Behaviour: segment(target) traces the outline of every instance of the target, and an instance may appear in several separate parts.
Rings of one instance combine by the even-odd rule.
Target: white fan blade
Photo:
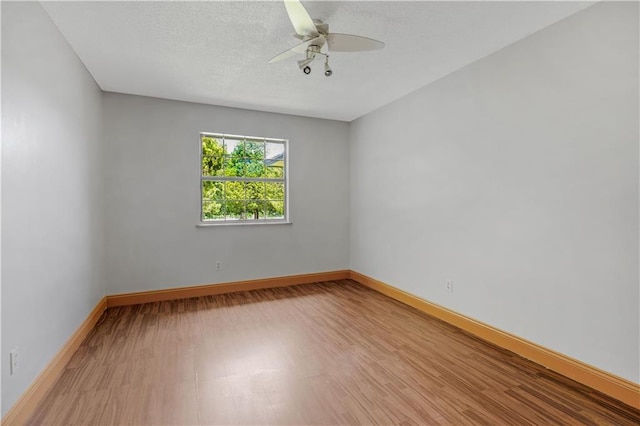
[[[269,63],[274,63],[291,57],[297,55],[301,53],[296,50],[297,46],[293,48],[283,52],[274,57],[267,62]]]
[[[347,34],[331,33],[327,37],[329,51],[340,52],[347,52],[366,51],[382,49],[385,45],[383,42],[365,37]]]
[[[324,36],[318,36],[318,37],[305,41],[299,44],[288,50],[283,52],[269,60],[269,63],[277,62],[288,58],[305,52],[307,48],[311,45],[315,45],[322,46],[324,43]]]
[[[285,0],[284,3],[291,22],[295,30],[299,35],[307,37],[315,37],[319,35],[315,25],[312,19],[304,7],[299,0]]]

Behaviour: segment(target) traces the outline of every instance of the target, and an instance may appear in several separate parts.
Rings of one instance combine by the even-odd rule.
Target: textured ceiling
[[[268,59],[300,42],[292,37],[293,31],[282,1],[140,2],[83,2],[44,2],[43,6],[103,90],[195,102],[349,121],[363,115],[584,8],[593,3],[573,2],[403,2],[394,1],[303,2],[311,16],[329,22],[331,31],[356,34],[384,41],[387,45],[380,51],[354,53],[333,53],[330,60],[334,73],[331,78],[324,77],[321,60],[314,62],[310,76],[300,72],[294,58],[269,65]]]

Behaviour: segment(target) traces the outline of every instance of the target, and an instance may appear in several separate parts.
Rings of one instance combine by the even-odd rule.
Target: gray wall
[[[107,293],[111,294],[344,269],[348,268],[348,123],[109,93],[104,93],[105,148],[106,264]],[[196,228],[199,218],[199,135],[201,131],[288,139],[290,159],[290,210],[292,225],[229,226]],[[222,271],[215,271],[215,261],[222,261]]]
[[[568,18],[358,120],[350,126],[351,216],[351,269],[639,383],[638,168],[638,3],[601,3]],[[454,292],[446,293],[445,281],[454,280]]]
[[[39,4],[34,2],[17,3],[2,2],[2,257],[2,416],[6,412],[68,339],[104,295],[103,268],[102,172],[101,165],[101,92],[90,75]],[[10,377],[8,354],[15,347],[19,348],[19,370]]]

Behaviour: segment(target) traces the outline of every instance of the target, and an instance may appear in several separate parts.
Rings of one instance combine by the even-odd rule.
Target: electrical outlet
[[[453,292],[453,282],[454,281],[450,280],[446,282],[446,288],[447,292]]]
[[[216,264],[216,271],[221,271],[222,269],[222,263],[221,261],[217,261]]]
[[[18,362],[18,348],[16,348],[10,352],[10,375],[14,375],[17,370],[19,365]]]

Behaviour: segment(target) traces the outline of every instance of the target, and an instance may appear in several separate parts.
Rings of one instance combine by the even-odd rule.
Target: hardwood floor
[[[29,424],[132,424],[141,425],[176,424],[448,424],[512,425],[589,424],[640,425],[640,412],[512,354],[492,346],[446,324],[355,283],[347,280],[120,307],[108,309],[31,419]]]

